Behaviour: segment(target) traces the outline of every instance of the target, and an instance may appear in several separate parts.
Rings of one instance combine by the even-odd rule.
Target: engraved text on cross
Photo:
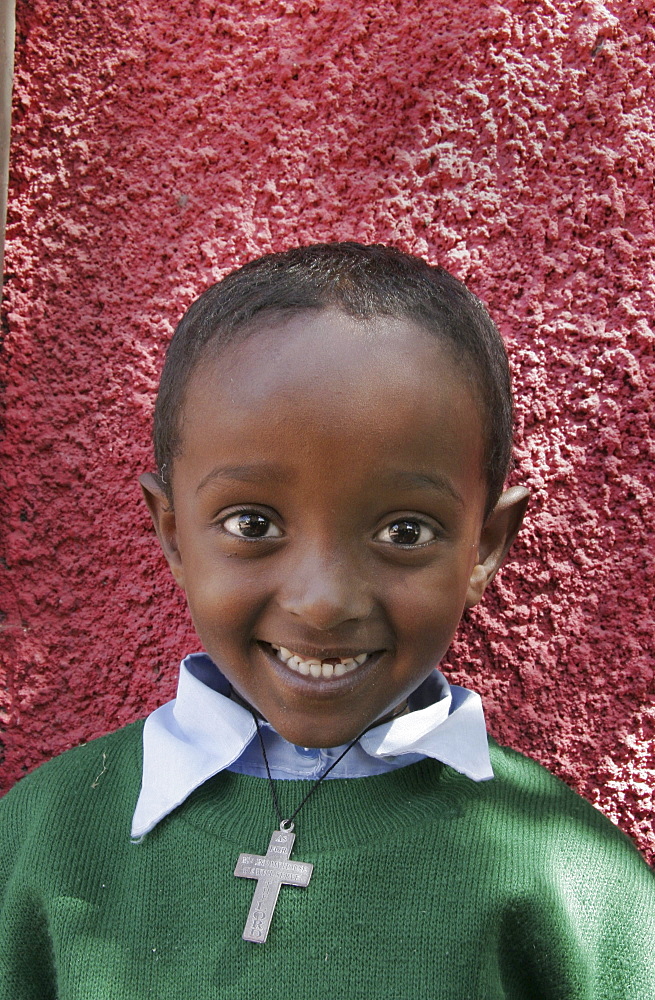
[[[313,865],[309,863],[289,861],[295,837],[291,831],[279,830],[273,833],[266,855],[240,854],[234,873],[236,876],[257,879],[257,885],[242,937],[246,940],[263,943],[266,939],[280,889],[281,884],[306,887],[310,881]]]

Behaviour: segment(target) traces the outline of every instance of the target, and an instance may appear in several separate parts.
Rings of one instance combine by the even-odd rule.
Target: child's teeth
[[[275,651],[277,657],[289,667],[302,675],[328,679],[332,677],[340,677],[356,669],[366,661],[370,654],[363,653],[356,656],[342,659],[337,663],[321,661],[315,658],[304,659],[298,655],[293,653],[287,648],[271,644],[271,648]]]

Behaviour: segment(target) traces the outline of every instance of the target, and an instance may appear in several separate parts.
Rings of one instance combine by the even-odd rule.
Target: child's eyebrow
[[[279,483],[288,483],[291,477],[289,471],[274,463],[264,461],[255,464],[231,466],[217,466],[204,476],[196,490],[197,495],[203,488],[216,479],[245,483],[256,483],[264,479],[273,480]],[[379,482],[380,485],[398,489],[415,489],[445,493],[455,500],[459,506],[464,506],[464,500],[448,478],[438,473],[429,474],[403,470],[395,470],[385,475],[381,475]]]
[[[282,483],[289,482],[289,472],[282,467],[273,463],[264,461],[255,464],[231,466],[217,466],[204,476],[196,490],[197,495],[207,484],[216,479],[245,483],[257,483],[263,479],[272,480]]]
[[[464,501],[461,495],[447,477],[437,473],[426,474],[412,471],[397,470],[381,477],[381,484],[394,488],[406,488],[432,491],[436,490],[441,493],[445,493],[455,500],[459,506],[464,506]]]

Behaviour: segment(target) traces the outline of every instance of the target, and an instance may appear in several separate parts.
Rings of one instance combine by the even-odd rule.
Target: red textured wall
[[[19,0],[5,320],[4,559],[2,594],[6,715],[4,786],[50,755],[139,717],[173,694],[178,657],[196,646],[184,606],[169,580],[140,501],[136,473],[150,468],[149,421],[165,344],[184,307],[209,283],[252,255],[300,242],[341,238],[391,242],[449,267],[489,303],[509,346],[518,396],[517,480],[531,486],[535,500],[516,552],[483,606],[471,615],[448,659],[450,676],[482,692],[495,736],[544,762],[619,822],[652,857],[655,723],[653,656],[653,347],[655,227],[653,213],[655,19],[644,2],[389,0],[347,5],[341,0],[69,0]]]

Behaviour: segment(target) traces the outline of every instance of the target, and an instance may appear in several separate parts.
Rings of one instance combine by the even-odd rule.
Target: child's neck
[[[373,725],[380,725],[384,723],[389,722],[409,713],[410,710],[407,698],[394,709],[379,719],[374,721]],[[231,686],[230,691],[230,699],[234,701],[250,712],[261,721],[267,722],[267,720]]]

